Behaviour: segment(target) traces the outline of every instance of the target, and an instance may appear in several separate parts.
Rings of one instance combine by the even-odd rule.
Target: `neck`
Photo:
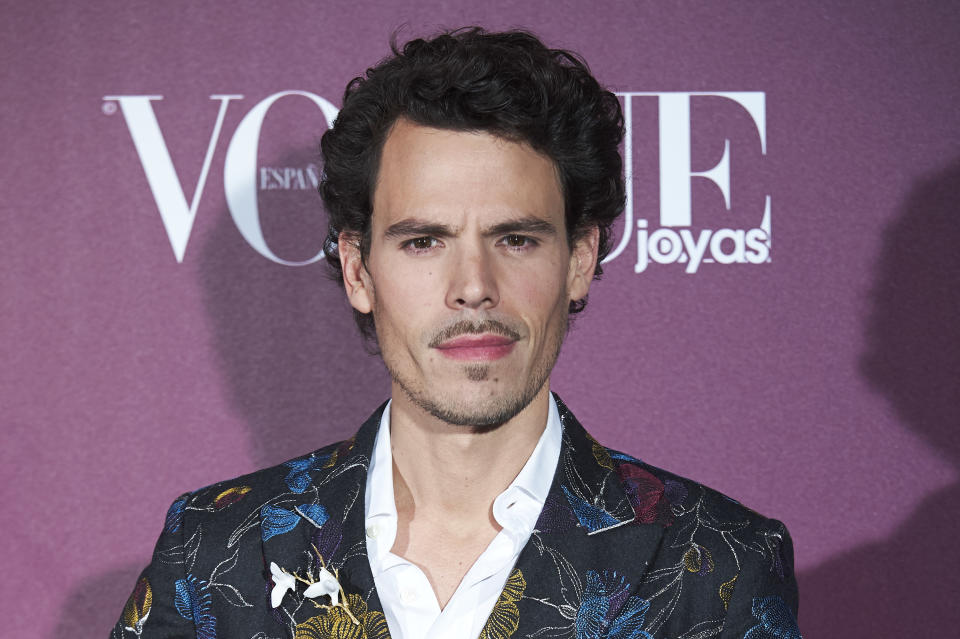
[[[438,514],[449,520],[489,519],[493,501],[516,477],[532,453],[545,427],[549,409],[549,394],[548,383],[521,412],[496,429],[478,431],[469,427],[448,424],[424,412],[401,391],[394,393],[390,416],[392,450],[394,465],[394,489],[398,512],[417,510],[417,516]]]

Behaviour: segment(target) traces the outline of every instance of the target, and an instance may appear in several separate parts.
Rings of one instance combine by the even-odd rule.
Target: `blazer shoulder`
[[[699,510],[701,514],[709,514],[714,518],[741,522],[746,526],[755,527],[759,529],[784,530],[784,525],[777,520],[768,518],[737,500],[717,490],[691,479],[652,465],[630,455],[610,448],[606,448],[616,471],[629,494],[629,480],[636,475],[647,475],[656,486],[662,491],[663,499],[667,501],[676,515],[681,515],[691,509]]]
[[[202,525],[208,528],[233,527],[242,519],[249,516],[250,505],[257,506],[258,511],[263,505],[271,503],[284,494],[299,495],[308,490],[313,483],[314,476],[320,471],[331,468],[353,447],[354,437],[346,440],[333,443],[311,452],[270,467],[265,468],[237,477],[221,481],[183,494],[174,501],[166,516],[165,529],[174,530],[182,525],[192,529]]]
[[[799,637],[795,622],[798,603],[797,588],[793,568],[793,546],[789,533],[782,522],[766,517],[723,493],[690,479],[651,465],[616,450],[606,449],[628,498],[645,506],[637,510],[638,523],[656,523],[662,525],[663,533],[653,565],[646,575],[652,586],[663,587],[662,580],[671,575],[676,579],[683,574],[684,594],[690,608],[699,614],[722,619],[723,636],[739,637],[763,622],[760,617],[775,616],[785,633],[776,636]],[[634,496],[638,491],[646,494],[639,499]],[[682,615],[677,615],[675,622],[680,623]]]

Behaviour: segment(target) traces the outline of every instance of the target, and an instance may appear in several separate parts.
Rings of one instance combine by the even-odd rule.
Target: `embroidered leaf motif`
[[[185,619],[192,620],[195,626],[197,639],[216,639],[216,619],[211,612],[211,597],[208,583],[198,579],[189,573],[186,578],[175,582],[175,594],[174,605],[178,613]]]
[[[614,469],[613,461],[610,454],[607,449],[594,440],[592,443],[592,452],[594,458],[599,465],[610,470]]]
[[[157,557],[161,563],[172,564],[187,564],[187,570],[191,570],[193,566],[201,539],[200,529],[197,529],[185,543],[174,546],[158,552]]]
[[[192,620],[192,613],[194,605],[195,596],[195,592],[190,583],[187,579],[180,579],[175,582],[175,595],[174,604],[177,611],[184,619]]]
[[[509,577],[501,594],[477,639],[509,639],[517,630],[519,623],[519,611],[517,603],[522,597],[526,587],[526,582],[520,569],[516,569]]]
[[[174,502],[169,509],[166,516],[164,528],[166,532],[174,533],[178,531],[182,523],[183,516],[187,500],[187,496],[183,496]]]
[[[211,581],[216,581],[217,579],[231,570],[236,566],[239,552],[238,548],[230,557],[222,561],[216,566],[211,574]]]
[[[331,519],[327,519],[313,534],[311,538],[312,543],[322,557],[332,558],[336,553],[342,539],[342,523],[336,518]]]
[[[261,510],[262,524],[262,540],[266,541],[278,534],[282,534],[293,530],[299,522],[301,518],[297,513],[267,504],[263,506]]]
[[[229,506],[237,502],[245,495],[251,491],[251,487],[247,486],[242,486],[238,487],[233,487],[226,490],[217,495],[213,502],[213,506],[216,510],[220,510]]]
[[[727,609],[734,590],[735,585],[737,578],[737,574],[731,579],[721,584],[719,591],[719,595],[724,604],[724,608]]]
[[[230,604],[237,607],[252,607],[252,604],[246,601],[246,600],[235,586],[228,584],[219,584],[211,584],[217,591]]]
[[[688,571],[702,575],[709,574],[714,568],[714,561],[708,549],[697,544],[692,544],[690,548],[684,553],[683,560],[685,566]]]
[[[152,590],[148,581],[146,578],[140,578],[137,583],[124,608],[122,615],[122,621],[125,627],[140,636],[143,626],[146,621],[152,606]]]

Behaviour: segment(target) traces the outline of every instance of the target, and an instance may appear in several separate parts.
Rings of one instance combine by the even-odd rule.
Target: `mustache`
[[[429,342],[429,346],[434,348],[455,337],[467,334],[475,334],[492,333],[504,336],[516,341],[521,339],[521,335],[516,331],[500,321],[488,319],[477,322],[466,320],[461,320],[442,329],[435,334]]]

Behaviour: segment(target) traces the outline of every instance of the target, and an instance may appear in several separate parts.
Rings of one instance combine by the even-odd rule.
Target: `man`
[[[624,127],[618,103],[571,53],[549,50],[530,34],[470,29],[413,41],[348,86],[340,115],[322,140],[325,171],[321,191],[331,219],[327,251],[365,335],[375,340],[392,379],[391,401],[374,413],[353,438],[284,464],[184,495],[172,505],[151,565],[143,573],[114,630],[114,637],[274,637],[515,638],[798,637],[791,543],[783,527],[700,485],[598,445],[548,387],[571,313],[581,310],[608,246],[610,226],[623,209],[622,169],[618,149]]]

